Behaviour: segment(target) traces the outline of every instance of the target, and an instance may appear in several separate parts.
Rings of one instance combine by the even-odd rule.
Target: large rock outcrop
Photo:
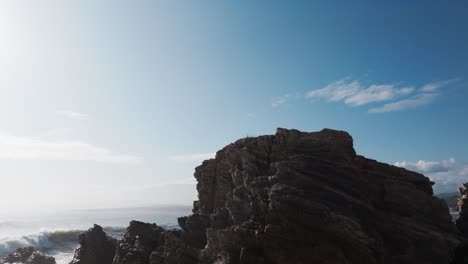
[[[446,203],[433,195],[432,182],[423,175],[356,155],[351,136],[345,132],[326,129],[319,132],[307,133],[295,130],[279,129],[275,135],[241,139],[217,152],[216,158],[205,161],[195,171],[199,201],[194,202],[193,215],[178,219],[182,231],[158,231],[158,241],[142,241],[141,245],[146,257],[149,247],[152,251],[147,260],[132,263],[210,263],[241,264],[268,263],[387,264],[450,263],[454,256],[454,250],[460,242],[457,229],[451,219]],[[131,262],[115,262],[118,256],[133,252],[132,246],[119,248],[114,264]]]
[[[107,236],[100,225],[94,225],[94,227],[90,229],[86,232],[79,235],[78,239],[79,243],[79,247],[75,251],[75,256],[70,264],[112,264],[114,257],[116,249],[116,240]]]
[[[456,224],[461,234],[461,242],[456,251],[456,258],[452,264],[468,264],[468,183],[464,183],[459,189],[460,197],[458,202],[459,208],[459,216],[457,220],[456,219]]]
[[[459,206],[459,217],[456,221],[456,224],[459,230],[468,238],[468,183],[464,183],[459,189],[460,196],[458,204]]]
[[[19,248],[14,252],[4,257],[0,257],[0,264],[13,264],[11,263],[20,264],[56,264],[55,258],[46,255],[32,247],[25,247],[23,248]]]
[[[163,228],[158,226],[155,224],[148,224],[136,221],[132,221],[127,229],[127,232],[122,240],[118,244],[116,253],[112,264],[144,264],[149,262],[149,258],[153,250],[164,244]]]

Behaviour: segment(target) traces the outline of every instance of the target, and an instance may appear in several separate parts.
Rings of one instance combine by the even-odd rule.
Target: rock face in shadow
[[[452,264],[468,264],[468,183],[464,183],[459,189],[460,197],[458,202],[459,208],[459,217],[456,221],[456,224],[461,234],[461,242],[456,251],[456,258]]]
[[[76,249],[74,258],[70,264],[112,264],[116,249],[116,240],[107,236],[100,225],[94,225],[94,227],[90,229],[86,232],[79,235],[78,239],[79,243],[79,247]]]
[[[145,234],[152,234],[150,239],[124,239],[118,247],[114,263],[148,263],[152,264],[173,263],[265,264],[272,263],[380,264],[450,263],[453,259],[455,249],[460,243],[459,234],[452,220],[445,202],[433,196],[432,182],[423,175],[356,155],[351,136],[345,132],[326,129],[319,132],[307,133],[294,130],[278,129],[275,135],[241,139],[217,152],[215,159],[205,161],[195,171],[199,200],[194,203],[193,214],[179,219],[180,231],[156,231],[155,227],[149,227]],[[132,262],[122,261],[128,254],[142,256]],[[151,250],[148,259],[144,259]],[[78,262],[84,264],[91,262]]]
[[[39,251],[34,249],[33,247],[26,247],[24,248],[19,248],[14,252],[4,257],[0,258],[0,264],[20,263],[27,264],[56,264],[55,258],[46,255]]]
[[[464,236],[468,238],[468,183],[464,183],[459,189],[460,196],[458,206],[459,204],[459,215],[460,215],[456,222],[457,228],[461,231]]]
[[[164,244],[163,228],[158,226],[155,224],[148,224],[136,221],[132,221],[130,224],[124,237],[118,244],[113,264],[144,264],[149,263],[149,258],[153,250]]]
[[[210,216],[210,225],[206,232],[207,244],[202,253],[203,261],[210,263],[220,261],[224,263],[325,263],[449,263],[455,247],[459,242],[445,202],[432,195],[432,181],[420,174],[385,164],[356,155],[351,136],[345,132],[326,129],[315,133],[305,133],[295,130],[278,129],[276,135],[242,139],[218,151],[215,159],[206,161],[196,169],[195,176],[198,182],[199,202],[194,215]]]

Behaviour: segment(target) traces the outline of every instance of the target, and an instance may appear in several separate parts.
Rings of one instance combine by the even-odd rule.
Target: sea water
[[[24,213],[12,213],[4,212],[0,213],[0,257],[9,253],[20,247],[32,246],[41,251],[56,258],[57,264],[67,264],[72,260],[75,249],[77,245],[77,238],[80,233],[90,228],[95,224],[100,224],[108,235],[118,239],[122,237],[131,220],[135,220],[150,223],[156,223],[161,226],[168,228],[178,228],[177,218],[191,213],[191,206],[156,206],[152,207],[107,209],[79,210],[66,210],[43,212],[39,211]]]

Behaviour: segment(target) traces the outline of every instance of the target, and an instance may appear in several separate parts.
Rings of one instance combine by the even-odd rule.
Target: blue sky
[[[468,126],[466,121],[468,88],[468,3],[464,1],[422,1],[377,3],[373,1],[296,1],[292,3],[280,1],[100,1],[3,1],[0,7],[0,167],[0,199],[9,203],[0,204],[0,208],[49,207],[108,207],[165,203],[190,203],[195,197],[193,168],[217,150],[240,137],[274,133],[277,127],[295,128],[306,131],[316,131],[325,127],[346,130],[353,135],[357,152],[371,158],[423,172],[437,182],[435,188],[437,192],[454,191],[459,182],[468,181]],[[19,192],[24,193],[16,199],[8,199]]]

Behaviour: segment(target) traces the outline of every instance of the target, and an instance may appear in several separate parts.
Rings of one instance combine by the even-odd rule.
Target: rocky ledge
[[[32,247],[26,247],[24,248],[19,248],[14,252],[4,257],[0,257],[0,264],[56,264],[55,258],[47,256],[41,252],[37,250]]]
[[[204,161],[195,171],[199,201],[194,202],[193,214],[179,219],[181,230],[164,230],[156,225],[132,222],[125,237],[117,243],[105,236],[100,228],[96,227],[80,238],[80,246],[72,263],[91,264],[120,264],[223,263],[227,264],[282,263],[322,263],[393,264],[462,263],[464,249],[460,247],[464,238],[451,219],[446,203],[433,195],[432,182],[423,175],[356,155],[352,138],[347,132],[325,129],[319,132],[309,133],[279,128],[275,135],[241,139],[217,152],[216,158]],[[459,226],[463,228],[467,222],[460,222]],[[98,236],[91,235],[97,231]]]

